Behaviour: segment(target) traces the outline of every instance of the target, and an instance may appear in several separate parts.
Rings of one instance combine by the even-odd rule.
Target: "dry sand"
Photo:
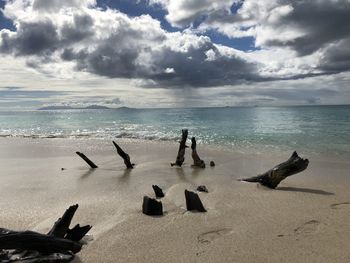
[[[238,182],[238,178],[256,175],[287,159],[292,152],[263,154],[245,153],[198,145],[199,156],[207,162],[214,160],[217,166],[204,169],[192,169],[190,151],[186,152],[186,160],[182,168],[170,167],[170,162],[175,161],[178,144],[169,142],[133,141],[119,141],[119,143],[137,165],[132,171],[125,171],[123,163],[110,141],[77,139],[32,139],[0,138],[0,227],[21,230],[29,229],[45,233],[70,204],[80,204],[73,223],[89,224],[94,225],[90,233],[93,239],[77,256],[74,262],[266,262],[350,262],[350,161],[346,158],[299,154],[310,159],[310,164],[307,170],[284,180],[275,191],[255,184]],[[161,186],[167,195],[162,200],[165,214],[162,218],[143,215],[141,211],[143,195],[153,196],[152,183]],[[194,190],[200,183],[207,186],[209,193],[199,193],[207,213],[185,212],[184,189]],[[74,152],[82,151],[99,165],[99,169],[91,170]]]

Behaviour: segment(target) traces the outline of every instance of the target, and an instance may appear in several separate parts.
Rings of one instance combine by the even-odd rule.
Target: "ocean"
[[[181,135],[181,129],[189,129],[189,137],[195,136],[199,144],[217,145],[242,150],[296,150],[306,152],[322,153],[335,155],[350,154],[350,106],[296,106],[292,107],[245,107],[162,109],[132,109],[126,108],[102,110],[71,110],[33,111],[0,111],[0,137],[55,138],[59,137],[76,138],[101,138],[112,139],[123,138],[170,141],[178,141]]]

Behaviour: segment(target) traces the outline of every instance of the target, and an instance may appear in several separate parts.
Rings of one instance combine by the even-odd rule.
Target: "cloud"
[[[160,21],[148,15],[132,17],[111,8],[99,8],[95,0],[73,1],[63,0],[13,0],[7,1],[2,13],[14,22],[14,31],[7,29],[0,30],[0,52],[5,55],[25,60],[27,66],[49,79],[71,79],[79,76],[82,82],[86,77],[97,76],[103,79],[122,80],[133,80],[135,90],[140,86],[150,88],[181,89],[218,87],[250,84],[260,86],[262,81],[272,86],[272,81],[301,79],[314,76],[334,74],[350,70],[349,46],[350,42],[349,23],[346,16],[350,10],[350,1],[346,0],[273,0],[269,1],[241,0],[226,1],[222,0],[149,0],[149,4],[162,6],[168,13],[165,18],[174,26],[182,28],[175,32],[169,32],[162,28]],[[233,39],[247,36],[255,38],[256,50],[245,52],[214,43],[205,33],[211,29]],[[265,100],[275,99],[258,91],[259,98]],[[317,102],[317,97],[310,96],[309,102]],[[286,92],[292,99],[295,94]]]
[[[166,0],[160,2],[164,9],[168,12],[167,19],[172,25],[186,27],[196,22],[200,25],[195,32],[204,33],[209,30],[213,30],[231,38],[254,37],[256,48],[262,49],[265,53],[272,50],[270,59],[276,63],[285,66],[285,61],[272,56],[278,50],[283,50],[283,57],[297,62],[288,69],[295,71],[295,76],[299,76],[300,66],[305,71],[308,65],[312,66],[308,69],[311,75],[324,72],[326,74],[349,70],[348,56],[349,52],[347,46],[350,35],[350,25],[349,21],[350,5],[350,0],[300,0],[296,1],[284,0],[256,1],[257,0],[229,1]],[[286,68],[281,66],[276,75],[282,75]],[[265,60],[269,69],[270,61]],[[313,58],[310,65],[310,55]],[[261,69],[266,72],[266,67]]]
[[[5,5],[4,14],[13,19],[17,30],[13,32],[5,29],[1,30],[0,52],[19,56],[27,56],[27,65],[45,72],[49,72],[49,68],[54,68],[50,64],[57,64],[67,62],[74,64],[75,70],[88,72],[98,75],[113,78],[150,79],[157,87],[179,87],[188,86],[201,87],[223,85],[259,78],[256,74],[256,63],[234,49],[224,48],[214,44],[208,37],[196,35],[189,31],[171,33],[162,29],[159,21],[147,15],[132,18],[116,10],[109,9],[103,10],[95,7],[93,1],[85,1],[79,6],[78,1],[68,2],[53,1],[49,3],[42,1],[13,0]],[[22,10],[14,9],[19,6]]]

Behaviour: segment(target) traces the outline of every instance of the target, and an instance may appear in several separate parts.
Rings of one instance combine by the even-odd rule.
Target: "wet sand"
[[[178,144],[170,142],[119,140],[119,144],[131,157],[136,166],[134,170],[127,170],[110,141],[89,139],[42,139],[0,138],[0,227],[21,230],[29,229],[45,233],[69,205],[78,203],[79,207],[73,223],[92,224],[91,240],[77,256],[74,262],[249,262],[350,262],[350,172],[350,159],[298,152],[303,157],[309,158],[310,164],[307,170],[284,180],[276,190],[271,190],[256,184],[239,182],[237,179],[262,173],[288,158],[292,152],[251,153],[198,145],[198,154],[208,164],[206,169],[191,168],[192,161],[189,148],[186,154],[186,159],[182,168],[170,167],[170,163],[175,161]],[[162,200],[165,213],[163,217],[150,217],[141,213],[143,195],[154,197],[152,183],[161,186],[166,195]],[[206,185],[210,193],[198,193],[208,213],[187,212],[185,206],[184,189],[195,190],[198,185]],[[83,152],[100,167],[92,171],[76,154],[76,150]],[[208,165],[211,159],[217,164],[213,168]]]

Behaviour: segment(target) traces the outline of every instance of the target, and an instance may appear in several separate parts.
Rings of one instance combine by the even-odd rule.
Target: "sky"
[[[34,109],[45,106],[56,105],[84,106],[94,104],[116,107],[124,106],[143,108],[243,106],[319,105],[350,104],[350,0],[104,0],[0,0],[0,109]]]

